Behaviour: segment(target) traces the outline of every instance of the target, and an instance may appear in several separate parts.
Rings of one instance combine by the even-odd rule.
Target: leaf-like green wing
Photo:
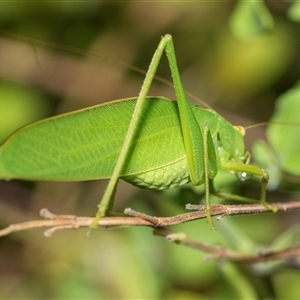
[[[9,137],[0,148],[0,178],[9,179],[17,178],[31,180],[73,181],[107,178],[111,175],[125,136],[136,101],[135,97],[116,101],[49,118],[29,125],[22,128]],[[138,132],[126,165],[121,175],[128,175],[155,169],[160,167],[185,158],[185,151],[179,122],[177,103],[164,98],[148,98],[143,113]],[[200,108],[194,108],[197,112],[198,119],[208,120],[211,113]],[[216,127],[211,131],[216,131]]]

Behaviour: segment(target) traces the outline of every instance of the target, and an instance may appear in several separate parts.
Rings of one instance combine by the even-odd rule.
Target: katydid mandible
[[[154,54],[138,98],[123,99],[91,107],[49,118],[23,127],[10,136],[0,147],[0,177],[7,180],[12,179],[61,181],[78,181],[111,178],[99,206],[92,227],[96,227],[100,218],[112,211],[114,196],[119,178],[129,182],[138,187],[159,190],[179,186],[190,182],[194,185],[205,185],[205,206],[208,223],[213,224],[210,214],[210,206],[209,197],[212,190],[212,184],[219,168],[226,170],[260,176],[262,180],[260,200],[263,205],[272,210],[277,210],[266,202],[266,187],[269,177],[266,171],[260,167],[249,164],[250,156],[244,149],[244,129],[240,126],[233,126],[213,110],[201,108],[190,104],[183,87],[177,65],[172,38],[168,33],[161,40]],[[166,53],[172,76],[177,102],[161,97],[147,97],[151,85],[164,50]],[[242,198],[237,195],[232,198]]]

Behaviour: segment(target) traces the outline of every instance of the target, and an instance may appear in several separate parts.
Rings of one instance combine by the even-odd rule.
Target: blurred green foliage
[[[263,9],[256,10],[254,17],[261,17],[260,12],[273,19],[274,28],[269,27],[265,34],[253,35],[253,29],[249,39],[241,39],[230,30],[233,26],[245,36],[249,25],[241,24],[235,20],[254,22],[246,8],[241,11],[250,17],[245,18],[237,12],[242,2],[113,2],[50,2],[0,3],[0,117],[1,139],[22,125],[50,115],[120,98],[136,96],[142,83],[143,75],[132,72],[117,62],[109,62],[66,51],[59,43],[146,69],[161,35],[168,33],[173,35],[179,65],[185,88],[205,100],[233,123],[246,125],[269,120],[274,110],[276,100],[282,93],[280,104],[296,91],[295,84],[299,79],[299,22],[299,2],[267,1]],[[300,298],[299,275],[299,259],[247,266],[212,260],[204,262],[205,254],[166,242],[152,235],[149,228],[131,228],[122,230],[94,230],[90,240],[84,238],[85,231],[61,232],[48,239],[44,238],[41,231],[19,233],[0,239],[0,299],[227,299],[263,298],[294,299]],[[79,215],[90,215],[94,213],[106,183],[93,182],[79,183],[28,183],[12,181],[8,183],[0,181],[0,227],[25,220],[36,219],[38,210],[45,206],[56,213],[75,213]],[[218,230],[212,231],[204,220],[181,225],[174,228],[198,240],[215,245],[226,245],[247,253],[253,253],[254,249],[269,249],[297,244],[298,228],[284,234],[285,229],[299,221],[296,213],[233,217],[217,223]],[[183,212],[186,202],[199,203],[204,189],[174,189],[162,194],[140,191],[121,182],[117,195],[116,210],[121,211],[127,206],[154,215],[174,215]],[[299,198],[299,178],[288,176],[281,171],[291,172],[273,141],[269,148],[272,158],[264,151],[257,156],[267,155],[260,163],[280,161],[275,172],[270,171],[270,175],[279,178],[268,198],[272,202]],[[260,187],[258,181],[238,182],[236,178],[227,173],[221,175],[218,187],[243,195],[257,197]],[[151,94],[174,98],[172,89],[155,82]],[[252,128],[246,135],[248,148],[265,134]],[[159,69],[159,75],[170,80],[167,63],[163,62]],[[285,143],[289,151],[296,149],[300,141],[295,137]],[[273,126],[274,130],[289,130],[290,126]],[[299,104],[297,94],[294,101]]]
[[[298,176],[300,176],[300,130],[294,125],[299,123],[300,100],[300,84],[295,87],[290,89],[279,97],[276,104],[276,110],[271,120],[274,124],[274,126],[270,125],[267,132],[268,138],[273,148],[277,154],[280,166],[281,169],[291,174]],[[275,125],[286,122],[285,126]]]
[[[269,11],[265,4],[262,0],[253,1],[249,1],[239,0],[230,18],[230,23],[232,32],[238,37],[242,39],[249,39],[267,35],[274,27],[274,22],[272,16]]]
[[[20,85],[14,84],[10,82],[2,81],[0,88],[0,112],[6,112],[1,115],[0,124],[1,131],[0,134],[0,141],[2,141],[10,134],[16,129],[24,125],[41,119],[46,117],[49,113],[49,105],[43,94],[37,91]]]

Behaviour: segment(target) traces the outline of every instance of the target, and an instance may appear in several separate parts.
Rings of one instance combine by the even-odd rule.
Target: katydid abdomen
[[[136,98],[120,100],[88,108],[54,117],[23,127],[6,140],[0,148],[0,178],[9,179],[64,181],[77,181],[110,178],[124,140],[136,102]],[[177,102],[160,97],[147,99],[138,128],[136,135],[120,177],[133,184],[140,187],[160,190],[181,185],[190,182],[186,153],[181,130]],[[242,133],[213,110],[192,106],[194,114],[200,127],[207,126],[212,136],[219,161],[233,161],[242,162],[244,149]]]

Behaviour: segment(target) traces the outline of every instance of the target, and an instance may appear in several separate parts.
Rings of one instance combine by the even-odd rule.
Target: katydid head
[[[240,132],[242,136],[245,136],[246,132],[244,127],[240,125],[237,125],[233,127],[235,128],[235,129]]]

